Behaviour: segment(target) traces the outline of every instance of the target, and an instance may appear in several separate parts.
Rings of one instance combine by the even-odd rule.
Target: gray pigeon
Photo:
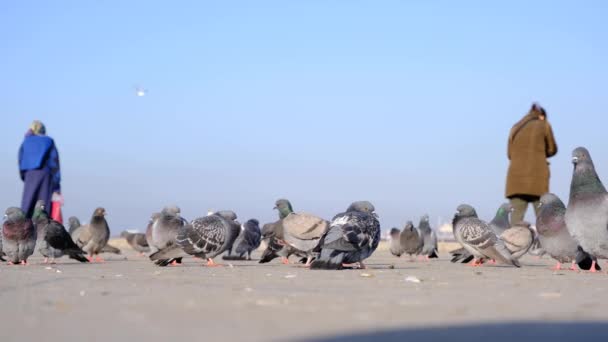
[[[150,249],[144,233],[131,233],[127,231],[122,231],[121,235],[132,248],[136,251],[143,255],[151,250]]]
[[[262,253],[259,263],[267,263],[280,256],[282,264],[289,264],[289,258],[291,255],[295,255],[301,258],[306,258],[306,262],[308,258],[306,254],[280,241],[276,236],[281,234],[282,226],[282,220],[277,220],[279,221],[265,224],[262,229],[262,238],[266,245],[266,249]]]
[[[156,257],[163,254],[156,254],[167,249],[168,250],[179,249],[176,239],[180,230],[187,225],[187,221],[180,216],[181,210],[175,206],[169,206],[164,208],[163,208],[158,218],[152,222],[151,233],[152,242],[150,246],[157,251],[149,256],[151,260],[157,260],[156,264],[159,265],[165,266],[169,264],[176,265],[181,263],[182,258],[180,257],[166,259],[152,259],[152,255],[156,255]]]
[[[367,201],[360,201],[352,203],[345,212],[337,215],[332,219],[329,229],[324,235],[319,245],[321,249],[318,259],[311,263],[311,269],[340,269],[357,264],[361,268],[366,268],[362,261],[371,256],[378,246],[381,236],[381,230],[377,215],[374,213],[375,209],[373,205]]]
[[[234,211],[230,210],[221,210],[215,213],[216,214],[220,216],[234,224],[234,226],[239,227],[241,226],[240,222],[236,220],[238,219],[237,215]],[[227,254],[229,258],[230,258],[233,251],[234,244],[234,240],[228,247],[226,251]],[[213,212],[209,212],[209,214],[213,214]],[[238,232],[239,234],[240,232],[240,227]]]
[[[538,234],[537,238],[546,253],[550,255],[553,259],[557,260],[557,265],[553,268],[560,271],[562,263],[571,263],[570,270],[577,270],[575,264],[578,264],[581,269],[589,270],[593,261],[590,255],[580,249],[576,240],[572,237],[568,231],[565,220],[566,207],[562,201],[555,194],[547,193],[540,198],[539,205],[539,212],[536,223],[536,227]],[[599,270],[599,265],[596,263],[595,268]]]
[[[68,219],[68,231],[70,235],[78,228],[82,225],[81,224],[78,218],[74,216],[73,216]]]
[[[67,254],[71,258],[81,262],[88,262],[83,250],[74,243],[70,235],[60,223],[49,218],[45,208],[45,201],[38,201],[35,206],[32,220],[37,232],[37,244],[38,250],[45,258],[44,263],[49,262],[49,257],[51,264],[55,263],[55,259]]]
[[[241,230],[238,236],[233,245],[235,254],[236,254],[238,259],[244,259],[245,254],[247,254],[246,260],[251,260],[251,253],[259,247],[261,243],[261,231],[259,227],[259,221],[255,219],[250,219],[241,226]],[[230,260],[230,257],[224,257],[225,260]]]
[[[498,237],[506,230],[511,227],[510,220],[510,214],[513,210],[512,204],[508,203],[503,203],[498,209],[495,216],[489,224],[491,228]]]
[[[108,253],[121,255],[121,250],[118,248],[113,246],[108,243],[102,248],[100,253]]]
[[[0,234],[0,261],[7,261],[2,257],[5,255],[2,249],[2,234]]]
[[[18,264],[27,265],[27,258],[33,254],[35,247],[37,234],[32,221],[26,217],[24,212],[20,208],[10,207],[5,212],[4,221],[2,229],[3,251],[7,256],[9,264],[14,265]]]
[[[400,231],[398,228],[392,227],[389,233],[390,240],[389,249],[392,255],[399,257],[403,254],[403,248],[401,247],[400,238]]]
[[[418,255],[422,252],[424,245],[424,239],[420,231],[414,226],[412,221],[407,221],[403,229],[400,234],[400,242],[403,252],[411,257],[414,255]]]
[[[108,224],[105,218],[106,212],[104,208],[100,207],[95,210],[89,223],[89,224],[80,227],[73,232],[78,237],[74,241],[81,249],[87,253],[89,261],[103,262],[103,259],[99,255],[106,246],[109,239],[110,232]]]
[[[571,234],[585,252],[589,253],[593,259],[590,271],[596,272],[595,266],[597,258],[608,259],[608,194],[597,174],[589,152],[584,147],[578,147],[572,152],[574,168],[570,191],[569,201],[565,215],[566,225]]]
[[[481,265],[484,259],[492,259],[498,262],[515,266],[520,267],[518,261],[513,258],[503,242],[496,236],[487,223],[479,219],[474,208],[467,204],[463,204],[458,207],[452,223],[454,235],[456,239],[474,258],[472,265],[477,266]]]
[[[432,229],[429,222],[429,216],[425,214],[421,218],[418,228],[419,231],[422,235],[424,245],[420,254],[426,257],[427,260],[431,258],[438,258],[438,243],[436,233]]]
[[[530,249],[534,241],[534,231],[530,228],[531,224],[525,221],[521,221],[512,227],[504,231],[498,238],[503,241],[505,245],[511,254],[513,259],[519,259]]]
[[[294,213],[291,204],[287,199],[278,199],[275,204],[275,209],[279,210],[280,227],[274,231],[279,243],[294,249],[307,257],[306,266],[310,266],[311,261],[318,255],[319,249],[318,247],[322,237],[328,229],[328,222],[321,218],[307,213]]]
[[[217,213],[196,219],[190,223],[180,228],[176,239],[177,245],[166,248],[155,253],[150,256],[150,260],[156,260],[159,266],[166,266],[168,260],[185,256],[191,255],[208,260],[207,266],[216,266],[213,258],[225,252],[234,242],[238,236],[241,228],[233,220],[229,220]]]

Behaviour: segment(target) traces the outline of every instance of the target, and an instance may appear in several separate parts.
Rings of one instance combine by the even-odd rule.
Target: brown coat
[[[557,147],[551,127],[547,120],[540,120],[537,112],[532,111],[513,126],[509,135],[508,148],[508,157],[510,161],[507,178],[506,187],[506,197],[510,197],[514,195],[526,195],[541,196],[549,191],[549,179],[550,175],[549,164],[546,159],[553,156],[557,153]]]

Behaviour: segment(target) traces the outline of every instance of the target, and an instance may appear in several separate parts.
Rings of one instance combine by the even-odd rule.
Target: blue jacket
[[[60,191],[60,180],[61,182],[60,172],[59,155],[54,143],[53,139],[47,136],[27,134],[19,150],[19,164],[21,179],[24,180],[26,171],[44,169],[51,173],[53,181],[53,191]]]

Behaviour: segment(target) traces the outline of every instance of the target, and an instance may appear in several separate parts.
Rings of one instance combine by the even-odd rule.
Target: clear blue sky
[[[124,228],[144,228],[150,214],[166,204],[178,204],[187,219],[206,214],[208,209],[234,209],[242,220],[255,216],[264,222],[274,219],[273,204],[278,197],[290,198],[296,210],[312,212],[328,217],[343,210],[353,200],[368,199],[376,205],[384,230],[429,212],[434,222],[450,219],[457,205],[465,201],[476,206],[483,217],[489,218],[504,199],[504,185],[507,167],[506,142],[509,129],[536,100],[546,107],[561,152],[551,160],[551,189],[566,199],[571,175],[570,152],[579,144],[589,147],[601,175],[608,175],[607,135],[608,29],[608,2],[602,1],[457,1],[40,1],[0,1],[0,125],[0,208],[19,204],[22,188],[16,165],[17,149],[31,120],[42,119],[59,148],[63,170],[64,216],[76,215],[87,222],[95,206],[105,206],[114,233]],[[135,97],[135,84],[150,90],[146,97]]]

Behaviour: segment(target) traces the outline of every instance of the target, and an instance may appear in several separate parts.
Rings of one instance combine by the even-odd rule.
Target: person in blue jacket
[[[39,200],[45,201],[47,211],[51,212],[51,201],[53,193],[60,193],[61,189],[60,184],[60,172],[59,155],[53,139],[47,136],[45,127],[42,122],[36,120],[31,125],[25,136],[24,140],[19,150],[19,166],[21,179],[24,181],[24,186],[22,202],[22,209],[30,219],[33,214],[35,203]]]

